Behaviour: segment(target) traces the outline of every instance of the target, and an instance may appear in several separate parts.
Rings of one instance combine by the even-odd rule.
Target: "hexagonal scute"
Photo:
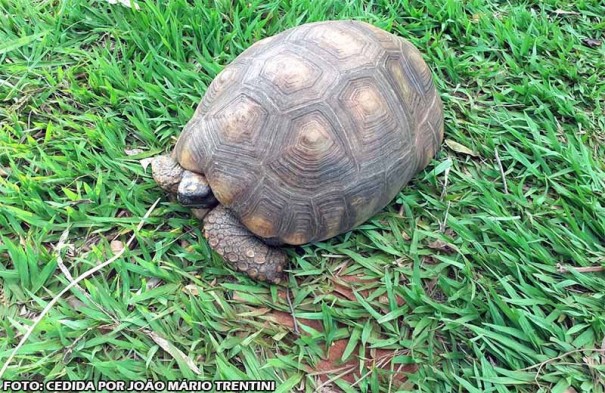
[[[280,240],[287,244],[294,245],[299,245],[307,243],[315,239],[315,233],[318,227],[315,215],[311,201],[296,200],[288,202],[288,207],[283,211],[279,233]]]
[[[219,73],[213,80],[208,87],[201,101],[196,110],[196,116],[203,114],[205,114],[215,101],[220,98],[223,93],[228,93],[231,87],[241,82],[246,72],[247,65],[233,62]]]
[[[214,145],[208,129],[208,123],[204,121],[201,116],[194,116],[187,124],[183,130],[175,146],[174,151],[177,160],[182,167],[191,171],[205,173],[207,170],[207,166],[211,158],[212,152]]]
[[[439,147],[443,138],[443,113],[441,109],[442,105],[439,97],[436,93],[432,93],[433,98],[429,104],[424,106],[422,116],[418,122],[416,133],[415,143],[419,160],[419,170],[423,169],[430,161],[435,154]]]
[[[419,91],[427,93],[434,89],[434,86],[431,72],[424,60],[421,53],[416,47],[406,40],[402,39],[402,52],[405,57],[407,66],[410,74],[414,74],[414,79],[416,79],[420,86]]]
[[[314,42],[324,48],[340,60],[353,56],[362,54],[364,47],[368,44],[365,40],[361,38],[359,33],[355,34],[355,31],[351,29],[345,29],[339,24],[324,24],[315,28],[311,28],[306,38]]]
[[[268,111],[258,102],[252,98],[242,93],[227,103],[214,113],[210,113],[206,120],[212,123],[210,129],[217,136],[219,143],[240,148],[249,147],[253,147],[257,142],[259,134],[265,125],[268,115]]]
[[[266,166],[266,175],[274,179],[277,184],[283,184],[289,192],[302,195],[312,195],[318,189],[345,182],[356,172],[356,165],[354,159],[350,157],[339,138],[338,134],[328,119],[320,112],[316,110],[293,119],[288,129],[288,135],[285,140],[287,145],[283,146],[278,156]]]
[[[421,97],[428,93],[433,89],[432,77],[428,68],[424,65],[421,57],[417,57],[413,62],[410,58],[401,54],[390,54],[385,57],[384,64],[385,76],[400,99],[407,104],[409,111],[415,113],[421,101]]]
[[[378,210],[384,207],[381,203],[381,196],[384,195],[385,187],[385,177],[383,171],[376,171],[376,173],[358,180],[355,185],[344,192],[348,212],[353,223],[352,227],[359,225],[375,214]]]
[[[212,160],[206,172],[206,175],[212,190],[217,199],[225,206],[230,207],[234,204],[240,205],[256,188],[261,180],[260,169],[258,164],[251,163],[248,159],[235,159],[223,153],[220,158]]]
[[[414,125],[415,143],[418,159],[418,170],[423,169],[433,156],[440,145],[443,134],[443,114],[441,108],[441,101],[432,82],[432,76],[420,54],[411,44],[404,42],[402,46],[402,52],[385,56],[383,60],[384,75],[403,104]]]
[[[418,171],[419,163],[417,159],[415,146],[409,144],[403,154],[388,167],[385,173],[386,191],[381,202],[382,203],[386,204],[392,200],[397,195],[404,185],[408,183],[416,172]]]
[[[262,190],[257,190],[255,195],[253,195],[249,204],[247,204],[246,209],[238,212],[241,222],[252,232],[260,237],[274,239],[278,236],[283,215],[287,213],[285,209],[288,203],[285,195],[270,188],[266,183],[262,185]]]
[[[297,48],[296,54],[291,48],[292,44],[284,43],[269,49],[264,57],[255,60],[248,69],[248,73],[242,82],[247,88],[262,91],[271,103],[284,112],[289,112],[322,101],[329,92],[338,82],[340,71],[334,66],[306,48]]]
[[[348,81],[339,97],[339,101],[343,108],[350,116],[350,126],[357,130],[353,134],[357,141],[357,148],[367,153],[363,156],[368,158],[372,157],[379,158],[384,156],[385,152],[395,149],[400,149],[406,138],[406,132],[402,132],[400,127],[407,126],[397,121],[396,115],[389,106],[388,101],[379,88],[375,79],[371,77],[362,77]]]
[[[358,28],[362,29],[371,34],[375,40],[380,42],[384,49],[389,50],[398,50],[402,44],[399,41],[401,38],[394,35],[371,24],[363,22],[357,24]]]
[[[384,63],[385,76],[400,100],[405,103],[409,104],[418,100],[418,92],[410,82],[406,69],[404,68],[405,60],[400,54],[395,55],[391,54],[386,56]]]
[[[345,101],[353,111],[357,120],[369,124],[379,120],[387,115],[388,109],[388,105],[385,99],[375,86],[375,82],[370,78],[352,80],[343,95]]]
[[[346,25],[339,23],[324,22],[310,25],[308,29],[301,31],[302,36],[293,34],[290,39],[312,50],[321,58],[337,66],[340,71],[349,70],[357,68],[373,66],[383,53],[383,49],[378,41],[364,31],[360,31],[358,25],[354,23]]]
[[[354,219],[351,218],[347,209],[347,204],[344,196],[342,190],[334,191],[331,190],[323,193],[313,198],[316,212],[318,219],[318,232],[315,240],[319,241],[330,238],[350,229],[352,227]]]
[[[291,94],[314,85],[323,72],[314,64],[290,51],[285,51],[267,60],[263,67],[261,73],[263,77],[270,81],[284,94]]]

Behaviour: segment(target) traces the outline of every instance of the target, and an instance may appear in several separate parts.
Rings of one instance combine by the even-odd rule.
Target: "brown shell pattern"
[[[180,138],[175,149],[177,159],[183,167],[206,175],[218,200],[233,211],[247,228],[260,237],[288,244],[299,244],[326,239],[349,230],[368,219],[392,200],[406,183],[432,159],[443,138],[443,119],[442,104],[433,83],[430,71],[416,48],[405,40],[368,24],[354,21],[330,21],[303,25],[258,42],[245,51],[216,77]]]

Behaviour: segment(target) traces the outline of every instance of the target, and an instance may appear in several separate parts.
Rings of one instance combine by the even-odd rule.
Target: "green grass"
[[[293,250],[288,283],[297,317],[320,321],[325,329],[297,337],[281,324],[267,323],[262,313],[290,309],[275,287],[260,284],[227,269],[202,238],[199,223],[184,209],[164,198],[138,233],[131,249],[99,274],[82,282],[51,309],[9,366],[4,378],[42,379],[241,379],[273,379],[281,390],[313,391],[318,382],[304,371],[321,359],[331,341],[351,337],[350,348],[360,341],[366,348],[405,349],[392,363],[417,365],[403,389],[424,391],[527,392],[604,392],[605,388],[605,273],[576,271],[576,267],[605,266],[605,48],[584,45],[584,38],[605,39],[605,5],[599,1],[455,1],[297,2],[297,6],[274,1],[140,3],[141,12],[103,2],[0,0],[0,365],[4,363],[36,315],[70,281],[58,267],[55,248],[63,231],[69,229],[68,244],[61,252],[63,263],[74,277],[112,257],[111,240],[127,241],[152,203],[163,195],[139,161],[170,149],[213,77],[254,41],[307,21],[351,18],[367,21],[409,39],[425,54],[445,104],[447,139],[473,150],[475,157],[445,146],[436,158],[386,209],[357,230],[323,243]],[[357,302],[334,296],[334,282],[342,275],[359,275],[371,281],[354,285]],[[364,368],[365,378],[352,388],[339,381],[343,391],[390,391],[377,377],[378,371]],[[192,358],[202,374],[197,376],[178,351]],[[504,188],[495,154],[498,150],[509,193]],[[171,343],[170,351],[158,344],[158,335]],[[124,149],[142,149],[129,157]]]

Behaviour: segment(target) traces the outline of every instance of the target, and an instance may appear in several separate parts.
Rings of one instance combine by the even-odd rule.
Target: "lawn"
[[[605,43],[605,6],[600,0],[503,2],[471,0],[341,2],[303,0],[293,4],[277,1],[185,1],[141,2],[139,11],[101,1],[0,0],[0,366],[4,365],[45,306],[57,299],[7,366],[2,379],[100,379],[104,380],[251,379],[276,381],[277,391],[336,391],[605,392]],[[168,151],[216,74],[253,42],[299,24],[328,19],[361,19],[406,38],[420,49],[431,69],[444,104],[446,142],[436,158],[386,209],[354,231],[322,243],[291,249],[286,286],[263,285],[228,269],[203,239],[199,222],[161,192],[152,179],[146,158]],[[73,279],[112,258],[116,259],[76,285]],[[59,298],[55,297],[69,285],[74,286]]]

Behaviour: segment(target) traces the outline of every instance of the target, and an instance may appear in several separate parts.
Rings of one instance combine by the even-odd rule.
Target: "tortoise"
[[[212,82],[190,121],[185,126],[171,154],[158,156],[152,162],[153,177],[160,187],[176,196],[179,203],[192,208],[203,221],[203,233],[211,248],[224,258],[231,267],[255,279],[277,284],[283,277],[288,255],[280,245],[300,245],[324,240],[351,230],[384,208],[416,173],[424,169],[436,153],[443,139],[443,108],[430,72],[420,53],[410,42],[367,23],[348,20],[304,24],[256,42],[220,72]]]

